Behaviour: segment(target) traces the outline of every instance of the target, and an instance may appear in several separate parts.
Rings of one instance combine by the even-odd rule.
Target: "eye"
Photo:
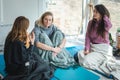
[[[47,18],[44,18],[44,20],[47,20]]]
[[[52,21],[52,19],[49,19],[49,21]]]

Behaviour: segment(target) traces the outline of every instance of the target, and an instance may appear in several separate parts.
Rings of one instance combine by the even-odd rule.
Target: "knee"
[[[53,34],[60,37],[63,37],[63,33],[59,31],[57,31]]]

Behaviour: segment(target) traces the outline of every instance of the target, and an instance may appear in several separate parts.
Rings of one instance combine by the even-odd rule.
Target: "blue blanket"
[[[75,67],[66,68],[68,69],[63,69],[59,68],[55,71],[54,76],[51,80],[99,80],[100,77],[96,75],[82,67],[78,66],[78,67],[73,66]]]
[[[0,54],[0,75],[1,73],[4,77],[6,75],[5,70],[4,72],[5,66],[4,58],[2,54]]]

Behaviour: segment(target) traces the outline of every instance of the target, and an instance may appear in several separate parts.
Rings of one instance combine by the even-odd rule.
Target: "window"
[[[47,9],[48,11],[52,11],[54,15],[54,21],[55,25],[59,27],[66,35],[75,35],[80,33],[81,22],[82,16],[82,0],[68,0],[70,1],[66,0],[50,0],[47,7],[48,7]]]

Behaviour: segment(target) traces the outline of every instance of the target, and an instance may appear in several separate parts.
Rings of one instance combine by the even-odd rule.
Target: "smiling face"
[[[53,21],[53,17],[50,15],[46,15],[43,19],[43,24],[45,27],[49,27],[52,23]]]
[[[98,21],[102,18],[101,14],[95,9],[94,8],[93,14],[93,18],[97,20]]]

